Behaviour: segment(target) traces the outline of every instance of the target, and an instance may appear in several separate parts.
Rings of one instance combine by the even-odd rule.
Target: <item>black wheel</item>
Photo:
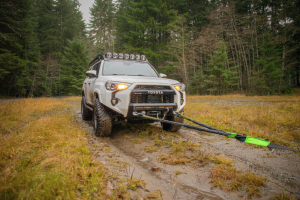
[[[111,134],[113,122],[112,117],[106,107],[101,104],[97,98],[95,101],[94,116],[93,114],[94,122],[94,128],[95,134],[97,137],[101,137],[110,136]]]
[[[165,123],[161,123],[161,125],[163,129],[163,130],[173,132],[177,132],[181,127],[182,126],[171,124]],[[178,117],[175,115],[171,116],[168,116],[164,119],[171,121],[182,123],[184,122],[184,119],[180,117]]]
[[[85,97],[83,95],[81,103],[81,113],[82,119],[88,121],[88,120],[92,120],[92,117],[93,113],[90,109],[86,107]]]

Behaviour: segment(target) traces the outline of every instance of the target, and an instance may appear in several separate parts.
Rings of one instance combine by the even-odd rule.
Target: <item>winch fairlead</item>
[[[198,125],[200,126],[194,126],[183,123],[176,122],[154,117],[148,116],[143,113],[132,112],[134,116],[153,120],[171,124],[177,125],[196,130],[201,131],[212,133],[225,136],[239,140],[241,142],[267,147],[272,149],[273,148],[281,149],[299,152],[298,150],[292,149],[287,147],[272,143],[269,141],[252,137],[248,136],[245,136],[234,133],[222,131],[205,124],[202,123],[191,119],[183,115],[183,113],[176,112],[172,112],[179,117],[181,117]],[[198,127],[201,126],[203,127]],[[206,128],[201,128],[204,127]]]

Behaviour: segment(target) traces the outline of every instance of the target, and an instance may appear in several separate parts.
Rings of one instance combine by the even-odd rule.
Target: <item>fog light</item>
[[[118,99],[112,99],[111,101],[112,105],[116,105],[118,101],[116,100]]]
[[[184,102],[184,99],[181,99],[181,106]]]

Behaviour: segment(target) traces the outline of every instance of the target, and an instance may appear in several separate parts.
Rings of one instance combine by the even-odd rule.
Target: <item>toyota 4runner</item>
[[[146,115],[158,117],[177,122],[183,122],[182,118],[176,116],[172,111],[182,112],[186,102],[185,85],[175,80],[165,78],[165,74],[158,74],[154,67],[148,61],[144,55],[139,55],[116,53],[108,53],[104,56],[99,55],[89,63],[89,71],[86,72],[86,78],[83,83],[82,91],[81,114],[83,120],[93,120],[95,133],[96,136],[110,136],[113,125],[125,122],[152,122],[146,121],[142,118],[135,117],[135,114],[140,113]],[[163,130],[175,132],[182,127],[174,124],[161,123]]]

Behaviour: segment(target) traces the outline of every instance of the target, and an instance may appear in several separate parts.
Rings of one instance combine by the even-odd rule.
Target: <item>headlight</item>
[[[121,83],[108,81],[105,85],[107,90],[112,90],[110,91],[119,90],[124,90],[126,89],[131,85],[126,83]]]
[[[173,85],[176,90],[179,91],[184,91],[185,89],[185,85],[182,83],[178,84]]]

